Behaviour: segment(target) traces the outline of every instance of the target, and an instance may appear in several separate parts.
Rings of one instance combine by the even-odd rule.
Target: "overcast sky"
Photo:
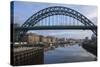
[[[43,3],[29,2],[20,2],[16,1],[15,3],[14,1],[14,23],[19,23],[21,25],[31,16],[35,13],[42,9],[52,6],[61,6],[68,7],[77,11],[84,15],[89,19],[95,24],[97,25],[97,7],[95,6],[81,5],[76,5],[68,4],[70,5],[66,4],[68,5],[64,4],[58,4],[52,3],[54,4],[50,3]],[[87,36],[90,38],[92,34],[92,32],[88,30],[84,30],[86,31],[82,30],[78,31],[79,30],[55,30],[57,31],[53,30],[42,30],[44,31],[36,30],[38,31],[33,31],[31,32],[37,33],[41,35],[49,36],[48,35],[52,36],[50,35],[58,37],[59,36],[60,37],[75,38],[83,38]]]

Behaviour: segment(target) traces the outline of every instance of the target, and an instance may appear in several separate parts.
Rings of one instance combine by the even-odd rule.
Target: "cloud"
[[[97,13],[97,9],[90,11],[87,15],[87,16],[93,23],[97,25],[97,18],[98,14]]]

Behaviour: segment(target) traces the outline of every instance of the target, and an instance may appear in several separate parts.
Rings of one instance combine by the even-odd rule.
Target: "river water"
[[[60,46],[51,50],[49,50],[45,52],[44,53],[44,64],[48,64],[59,63],[63,63],[76,62],[90,61],[94,61],[96,57],[92,54],[88,52],[80,46],[78,44],[74,44],[76,45],[68,46],[60,47]]]

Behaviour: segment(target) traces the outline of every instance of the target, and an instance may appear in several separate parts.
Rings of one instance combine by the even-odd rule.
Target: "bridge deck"
[[[65,29],[72,30],[76,30],[74,29],[80,30],[80,29],[84,30],[97,29],[97,26],[35,26],[31,27],[22,27],[24,28],[20,27],[15,28],[15,30],[58,30]]]

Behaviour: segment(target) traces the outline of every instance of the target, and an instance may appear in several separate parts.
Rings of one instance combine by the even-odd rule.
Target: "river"
[[[44,53],[44,64],[48,64],[59,63],[63,63],[76,62],[90,61],[94,61],[96,57],[92,54],[88,52],[80,46],[77,44],[70,46],[66,46],[62,47],[60,46],[51,50],[49,50],[45,52]]]

